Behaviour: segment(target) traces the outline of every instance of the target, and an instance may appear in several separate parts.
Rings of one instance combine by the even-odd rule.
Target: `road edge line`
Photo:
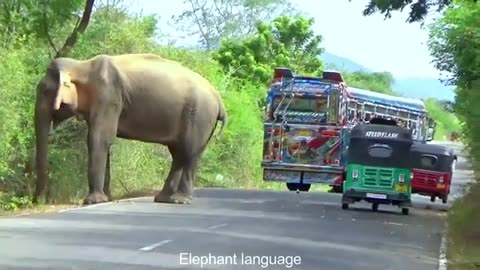
[[[447,252],[447,239],[448,225],[447,222],[444,226],[442,233],[440,246],[438,264],[438,270],[447,270],[448,265]]]

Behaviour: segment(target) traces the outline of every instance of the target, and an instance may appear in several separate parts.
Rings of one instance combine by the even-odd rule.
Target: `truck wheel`
[[[289,191],[297,191],[308,192],[311,186],[311,184],[307,184],[291,183],[287,183],[286,185]]]
[[[311,187],[311,184],[300,184],[299,190],[303,192],[308,192]]]
[[[286,185],[289,191],[297,191],[298,189],[298,185],[300,184],[294,183],[286,183]]]
[[[436,196],[434,195],[432,195],[430,199],[432,201],[430,202],[435,202],[436,200]]]
[[[374,211],[378,211],[379,205],[378,203],[372,203],[372,210]]]
[[[442,203],[445,204],[447,203],[448,199],[448,195],[444,195],[442,198]]]
[[[402,214],[405,215],[409,215],[409,208],[402,208]]]
[[[349,208],[349,204],[347,203],[342,203],[342,209],[346,210],[347,209]]]

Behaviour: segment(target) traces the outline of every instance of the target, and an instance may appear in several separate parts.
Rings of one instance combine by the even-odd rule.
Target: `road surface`
[[[355,204],[351,210],[341,210],[340,194],[279,192],[203,189],[197,191],[193,206],[152,204],[152,198],[142,198],[53,213],[4,218],[0,219],[0,269],[47,269],[116,270],[133,269],[137,270],[156,269],[269,269],[338,270],[356,269],[373,270],[437,270],[440,244],[445,212],[448,207],[440,202],[430,203],[429,198],[415,196],[415,204],[409,216],[403,216],[397,207],[380,206],[380,212],[371,212],[369,204]],[[458,196],[470,177],[461,155],[454,180],[456,186],[452,191]]]

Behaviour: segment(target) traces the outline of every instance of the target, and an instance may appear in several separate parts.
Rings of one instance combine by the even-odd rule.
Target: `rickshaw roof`
[[[352,128],[351,133],[351,138],[379,139],[396,140],[404,140],[413,141],[411,130],[406,128],[394,125],[371,124],[363,123],[359,124]]]
[[[439,155],[450,156],[454,156],[454,151],[451,149],[445,146],[436,144],[416,144],[412,145],[411,150],[413,152],[417,152],[425,154]]]

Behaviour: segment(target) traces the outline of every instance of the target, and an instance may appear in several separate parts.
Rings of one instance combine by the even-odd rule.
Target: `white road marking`
[[[208,229],[215,229],[227,226],[229,224],[223,223],[225,224],[221,224],[208,227]]]
[[[448,225],[446,224],[442,233],[442,235],[440,247],[439,257],[438,270],[446,270],[447,268],[448,263],[447,256],[447,232]]]
[[[139,250],[144,251],[150,251],[156,248],[164,245],[169,243],[173,241],[174,240],[164,240],[162,241],[161,241],[157,243],[152,244],[139,249]]]
[[[384,222],[384,224],[391,225],[402,226],[405,224],[393,222]]]

